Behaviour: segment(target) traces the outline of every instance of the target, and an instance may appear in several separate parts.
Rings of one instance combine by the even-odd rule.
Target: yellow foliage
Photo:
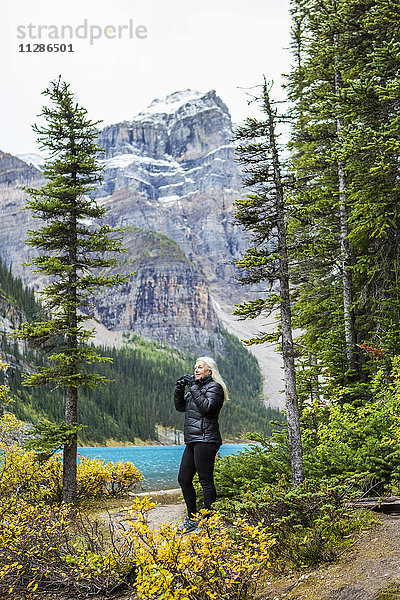
[[[136,590],[139,598],[150,600],[193,600],[199,598],[206,600],[237,600],[246,598],[253,594],[259,584],[265,583],[269,568],[269,549],[272,543],[261,525],[253,526],[239,519],[231,529],[225,527],[220,517],[216,515],[207,518],[200,514],[200,524],[196,531],[185,536],[176,535],[176,526],[169,524],[162,525],[157,529],[152,529],[147,522],[147,513],[155,505],[146,500],[137,499],[128,516],[129,526],[124,535],[132,547],[137,567]]]
[[[82,457],[77,469],[78,497],[85,498],[104,496],[117,496],[122,495],[135,488],[143,481],[143,477],[140,471],[129,461],[120,461],[116,463],[105,463],[103,459]]]
[[[3,444],[8,445],[15,442],[15,440],[19,439],[23,429],[23,423],[16,418],[12,413],[4,413],[0,420],[0,443]]]
[[[261,523],[255,526],[238,519],[229,529],[218,515],[198,514],[199,526],[196,531],[185,536],[177,535],[177,527],[169,523],[152,530],[148,523],[147,514],[155,506],[146,498],[136,500],[128,513],[126,530],[117,532],[110,530],[111,540],[106,541],[97,524],[80,518],[78,513],[70,512],[67,506],[55,507],[53,502],[61,499],[62,485],[62,459],[58,454],[40,464],[35,453],[16,443],[22,424],[12,414],[5,414],[0,419],[0,594],[10,595],[15,590],[24,590],[28,598],[42,587],[65,587],[87,595],[106,593],[121,584],[134,592],[138,599],[155,600],[244,600],[254,596],[258,585],[263,585],[269,573],[269,549],[272,543]],[[130,462],[108,463],[100,459],[82,458],[77,470],[78,492],[80,498],[123,494],[139,484],[142,479],[140,471]],[[0,399],[8,397],[6,386],[0,389]]]
[[[29,451],[17,444],[11,444],[3,443],[0,439],[0,461],[2,465],[2,474],[0,480],[0,494],[13,493],[18,489],[27,497],[34,497],[40,500],[55,501],[60,501],[62,496],[62,461],[60,455],[55,455],[43,463],[38,463],[35,451]],[[141,472],[131,462],[106,463],[100,459],[83,458],[77,468],[78,499],[89,498],[104,496],[117,496],[125,494],[138,486],[143,479]]]
[[[0,499],[0,595],[13,589],[25,590],[30,595],[40,586],[49,587],[66,587],[94,594],[103,589],[105,591],[120,583],[124,576],[132,567],[132,560],[113,546],[101,545],[101,538],[95,538],[92,527],[85,528],[77,515],[71,513],[68,506],[54,507],[42,502],[34,504],[18,498],[4,498]]]
[[[17,491],[27,497],[43,500],[60,502],[62,497],[62,460],[60,455],[54,455],[44,462],[38,462],[36,452],[28,450],[14,441],[22,428],[22,424],[13,414],[5,414],[0,419],[0,462],[2,466],[0,481],[0,495],[13,494]],[[103,460],[98,458],[91,459],[83,457],[77,467],[78,499],[89,498],[104,496],[120,496],[136,488],[144,480],[141,472],[130,462],[107,463]]]

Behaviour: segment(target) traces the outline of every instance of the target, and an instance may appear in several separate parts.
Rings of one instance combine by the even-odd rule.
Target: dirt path
[[[186,514],[185,506],[181,497],[181,489],[163,490],[159,492],[137,494],[138,497],[148,495],[153,502],[157,503],[157,506],[151,510],[148,516],[148,521],[149,525],[156,527],[161,524],[169,522],[168,523],[176,524],[183,520]]]
[[[282,579],[272,584],[267,594],[262,596],[262,600],[400,600],[400,515],[379,515],[382,524],[361,536],[350,550],[346,551],[338,562],[331,565],[321,567],[313,572],[300,576]]]
[[[183,520],[186,514],[185,506],[181,498],[181,489],[173,489],[171,490],[164,490],[156,492],[145,492],[133,494],[136,497],[142,498],[148,496],[152,502],[156,503],[156,507],[148,513],[148,522],[151,527],[155,528],[164,523],[168,523],[177,524]],[[111,519],[118,524],[124,524],[125,519],[126,509],[122,509],[116,512],[111,512]],[[107,519],[109,517],[108,513],[102,513],[99,518]]]

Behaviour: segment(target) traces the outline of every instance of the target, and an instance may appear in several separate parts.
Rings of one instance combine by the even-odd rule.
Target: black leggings
[[[196,503],[196,495],[193,483],[194,476],[197,471],[203,492],[204,506],[208,510],[216,498],[216,492],[213,477],[214,464],[216,455],[220,446],[218,443],[200,442],[195,442],[187,445],[184,451],[181,462],[178,478],[179,485],[181,486],[189,517],[190,519],[197,512]]]

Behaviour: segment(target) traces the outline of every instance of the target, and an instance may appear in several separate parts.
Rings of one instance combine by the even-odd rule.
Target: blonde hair
[[[210,357],[204,356],[198,358],[196,362],[203,361],[210,370],[212,379],[217,382],[222,386],[224,393],[224,402],[229,400],[228,394],[227,387],[220,374],[216,363],[214,359]]]

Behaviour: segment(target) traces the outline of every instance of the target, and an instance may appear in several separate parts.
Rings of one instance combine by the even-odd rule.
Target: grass
[[[392,583],[387,587],[380,591],[379,595],[377,596],[376,600],[400,600],[400,583]]]

